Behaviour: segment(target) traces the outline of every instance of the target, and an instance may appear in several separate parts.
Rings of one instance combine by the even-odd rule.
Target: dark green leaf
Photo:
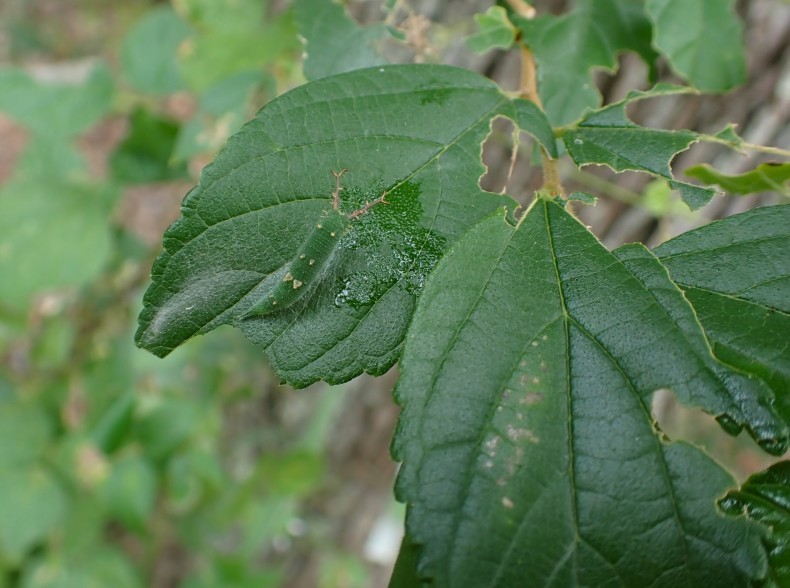
[[[670,169],[670,163],[675,154],[686,149],[693,143],[700,140],[700,136],[692,131],[675,131],[651,129],[639,126],[628,119],[625,106],[636,100],[683,91],[671,86],[660,85],[650,92],[631,92],[626,99],[586,115],[575,127],[568,130],[563,137],[566,148],[577,165],[599,164],[606,165],[618,172],[629,170],[643,171],[667,179],[671,188],[680,190],[684,201],[693,209],[703,206],[716,194],[715,190],[701,187],[675,180]]]
[[[764,588],[782,588],[790,585],[790,462],[784,461],[773,465],[765,471],[752,476],[737,490],[729,492],[720,502],[720,506],[728,513],[737,516],[745,513],[751,519],[761,523],[771,530],[765,541],[768,551],[769,574],[767,579],[759,585]]]
[[[165,250],[156,263],[137,335],[137,344],[162,357],[190,337],[227,323],[236,323],[252,341],[263,345],[280,377],[301,387],[321,378],[340,383],[365,371],[380,374],[394,364],[422,282],[446,246],[489,211],[515,203],[509,197],[482,192],[477,181],[485,171],[479,159],[480,146],[495,116],[508,116],[537,138],[552,142],[545,147],[556,154],[551,127],[533,104],[506,96],[491,81],[465,70],[441,66],[382,66],[314,81],[271,102],[227,144],[183,203],[183,216],[165,234]],[[323,210],[331,206],[332,171],[347,168],[341,191],[343,211],[355,210],[388,190],[388,206],[378,205],[354,221],[318,286],[289,308],[259,319],[242,319],[246,312],[277,283]]]
[[[130,120],[130,132],[117,148],[110,158],[110,166],[114,177],[119,181],[129,183],[145,183],[186,177],[186,164],[171,165],[171,160],[180,126],[174,121],[160,117],[145,109],[139,108],[132,113]]]
[[[742,26],[735,12],[735,0],[647,0],[645,8],[655,27],[655,45],[668,59],[675,71],[688,80],[696,87],[705,92],[718,92],[728,90],[742,83],[746,75],[746,62],[743,44]]]
[[[559,205],[539,200],[515,229],[499,214],[481,222],[452,247],[428,280],[406,340],[396,398],[403,408],[393,448],[402,463],[396,493],[408,506],[407,530],[421,551],[418,573],[438,587],[520,586],[529,577],[531,585],[578,586],[740,586],[766,571],[758,532],[744,521],[721,518],[714,500],[734,481],[703,453],[684,443],[669,443],[654,429],[650,398],[657,388],[671,388],[684,403],[727,416],[749,427],[760,440],[786,441],[787,430],[774,414],[749,395],[751,382],[719,365],[710,354],[691,310],[658,261],[643,247],[635,244],[615,257]]]
[[[730,175],[720,172],[707,164],[701,164],[689,167],[683,172],[688,176],[698,179],[708,184],[717,184],[726,192],[736,194],[749,194],[766,191],[775,191],[786,196],[790,196],[790,186],[787,185],[790,180],[790,163],[781,163],[769,162],[758,165],[755,169],[745,173],[734,175]]]
[[[525,41],[533,51],[537,63],[540,94],[550,119],[554,125],[563,125],[578,119],[585,109],[600,107],[601,97],[591,78],[591,70],[599,67],[613,72],[617,65],[617,56],[620,51],[631,50],[639,53],[650,66],[657,56],[650,44],[651,26],[644,12],[643,2],[639,0],[579,0],[572,11],[562,16],[545,16],[532,20],[514,17],[514,22],[522,31]]]
[[[387,63],[379,53],[377,47],[382,41],[390,36],[387,27],[382,23],[365,26],[359,26],[347,15],[343,6],[331,0],[296,0],[294,6],[299,30],[306,43],[306,57],[303,68],[305,77],[311,80],[349,71]]]
[[[670,272],[673,280],[683,288],[707,334],[715,355],[726,363],[764,380],[774,391],[778,409],[786,422],[790,424],[790,357],[788,353],[788,334],[790,330],[790,258],[787,253],[790,249],[790,206],[784,205],[756,209],[718,221],[679,236],[656,248],[655,253]]]

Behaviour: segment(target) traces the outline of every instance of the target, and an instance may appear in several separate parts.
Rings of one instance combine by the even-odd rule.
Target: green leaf
[[[237,73],[253,70],[262,70],[281,59],[293,60],[299,47],[294,19],[291,11],[286,11],[273,18],[264,15],[264,4],[258,0],[239,0],[232,2],[214,2],[219,13],[213,18],[207,18],[195,24],[197,31],[184,42],[179,52],[181,70],[185,79],[192,89],[201,92],[211,87],[219,81]],[[208,4],[201,2],[204,7]]]
[[[93,545],[91,550],[76,557],[62,558],[54,550],[32,562],[25,570],[20,583],[20,588],[106,588],[110,586],[114,588],[142,588],[143,584],[132,567],[129,560],[116,550],[102,545]]]
[[[395,362],[420,286],[446,246],[487,213],[502,205],[516,205],[510,197],[483,192],[477,183],[484,171],[478,152],[495,116],[508,116],[538,138],[551,138],[545,148],[556,154],[550,126],[533,103],[512,99],[487,79],[468,71],[450,67],[403,65],[360,70],[314,81],[273,100],[227,144],[183,203],[183,216],[165,233],[165,249],[153,268],[153,284],[147,293],[136,340],[140,346],[162,357],[189,338],[229,323],[238,325],[249,339],[263,346],[280,377],[301,387],[320,379],[339,384],[365,371],[380,375]],[[287,309],[256,319],[243,319],[246,312],[278,282],[323,210],[330,207],[334,183],[330,171],[344,169],[341,200],[345,211],[355,210],[388,190],[388,206],[378,205],[354,221],[317,287]]]
[[[391,36],[383,22],[367,26],[360,26],[347,15],[344,7],[332,0],[296,0],[294,6],[299,31],[305,42],[307,55],[303,66],[305,78],[312,80],[348,71],[384,64],[386,60],[379,53],[377,49],[381,42]]]
[[[0,469],[0,559],[18,563],[36,543],[44,539],[62,520],[66,511],[66,498],[61,488],[48,473],[37,467],[4,468]]]
[[[741,422],[763,441],[786,439],[787,428],[753,396],[753,382],[720,366],[710,354],[691,310],[658,261],[643,246],[635,244],[615,257],[557,203],[538,200],[515,229],[499,214],[482,221],[453,246],[429,278],[410,327],[401,364],[401,378],[394,395],[403,408],[393,446],[394,455],[403,461],[396,488],[398,499],[407,504],[407,530],[420,549],[419,576],[437,587],[519,586],[527,576],[534,585],[577,586],[737,586],[765,573],[765,561],[757,530],[741,519],[725,519],[716,511],[715,498],[734,483],[730,476],[702,452],[684,443],[668,443],[654,427],[650,396],[659,388],[671,388],[683,402]]]
[[[716,194],[715,190],[698,186],[675,180],[670,169],[670,163],[675,154],[686,149],[693,143],[700,140],[700,134],[685,130],[675,131],[651,129],[638,126],[627,118],[626,106],[636,100],[687,91],[673,86],[659,85],[651,92],[631,92],[624,100],[587,114],[579,123],[564,134],[563,139],[569,154],[577,165],[603,164],[618,172],[629,170],[643,171],[667,180],[671,188],[680,190],[683,200],[693,209],[703,206]]]
[[[765,541],[768,552],[769,573],[767,579],[759,585],[765,588],[781,588],[790,585],[790,462],[784,461],[773,465],[765,471],[753,475],[737,490],[730,491],[720,502],[720,506],[728,513],[737,516],[745,513],[751,519],[759,522],[771,530]]]
[[[99,488],[99,492],[110,516],[114,517],[131,529],[142,533],[149,527],[148,520],[155,503],[157,487],[157,477],[152,465],[142,456],[126,456],[112,464],[112,468],[108,477]]]
[[[591,70],[598,67],[613,72],[617,66],[617,53],[626,50],[636,51],[652,67],[656,55],[650,44],[651,26],[644,12],[643,2],[639,0],[579,0],[572,11],[562,16],[544,16],[531,20],[513,16],[514,23],[522,30],[524,40],[533,51],[538,68],[538,78],[540,93],[548,115],[554,125],[563,125],[578,119],[585,109],[598,107],[601,103],[601,97],[591,77]]]
[[[237,73],[219,81],[200,95],[197,113],[181,127],[173,154],[175,160],[182,161],[203,153],[214,153],[222,147],[229,136],[236,132],[253,111],[248,112],[252,105],[253,98],[269,79],[257,69]]]
[[[0,192],[0,253],[0,302],[8,311],[23,312],[33,294],[43,290],[79,286],[91,279],[101,270],[110,253],[109,216],[117,194],[115,190],[105,186],[71,184],[55,181],[29,179],[6,184]]]
[[[0,399],[0,468],[18,467],[30,464],[39,458],[51,441],[54,426],[43,407],[30,403],[7,401]]]
[[[24,72],[12,69],[0,70],[0,110],[30,130],[38,137],[45,137],[48,141],[71,137],[87,129],[100,120],[109,110],[113,97],[114,87],[111,75],[106,66],[100,64],[92,70],[86,81],[75,84],[59,84],[39,82]]]
[[[785,196],[790,196],[790,170],[790,163],[783,163],[769,162],[758,165],[755,169],[745,173],[734,175],[730,175],[720,172],[707,164],[701,164],[689,167],[683,172],[688,176],[698,179],[708,184],[717,184],[726,192],[736,194],[749,194],[767,191],[775,191]]]
[[[787,352],[790,329],[790,259],[787,254],[790,249],[790,204],[756,209],[718,221],[681,235],[656,248],[655,253],[668,269],[674,282],[683,288],[707,334],[715,355],[724,362],[764,380],[773,389],[778,409],[786,422],[790,422],[790,360]]]
[[[744,51],[742,26],[735,12],[735,0],[647,0],[645,8],[655,27],[655,45],[668,59],[674,70],[703,92],[719,92],[728,90],[744,82],[746,77],[746,60]]]
[[[476,53],[484,53],[495,48],[507,49],[511,47],[515,40],[516,29],[508,18],[507,11],[501,6],[492,6],[485,13],[474,16],[478,28],[478,32],[468,37],[466,41],[469,48]]]
[[[131,128],[128,135],[118,146],[111,156],[109,162],[113,177],[119,181],[133,184],[178,179],[187,177],[186,167],[185,163],[170,165],[179,130],[178,122],[161,117],[143,108],[138,108],[131,114],[130,121]]]
[[[121,63],[123,76],[136,90],[156,95],[164,95],[176,92],[184,88],[182,73],[176,58],[179,47],[190,34],[190,27],[169,7],[164,6],[148,11],[144,17],[131,29],[123,41],[121,49]]]

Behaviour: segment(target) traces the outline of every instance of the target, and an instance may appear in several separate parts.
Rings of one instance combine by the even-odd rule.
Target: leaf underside
[[[715,498],[734,483],[728,474],[695,447],[665,441],[655,428],[649,406],[654,390],[670,387],[682,401],[744,426],[764,444],[786,443],[787,429],[771,407],[768,387],[725,368],[713,359],[688,303],[655,257],[639,244],[610,253],[559,205],[539,200],[515,229],[499,214],[484,220],[453,246],[434,271],[423,293],[406,342],[396,398],[403,408],[392,450],[402,463],[397,485],[397,497],[408,505],[407,527],[411,540],[420,547],[419,577],[437,586],[660,586],[743,585],[766,570],[757,530],[742,519],[724,519],[715,509]]]

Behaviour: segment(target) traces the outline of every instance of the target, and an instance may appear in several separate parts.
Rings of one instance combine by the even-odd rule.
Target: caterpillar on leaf
[[[347,214],[343,213],[339,208],[340,178],[348,169],[343,169],[339,172],[331,171],[335,178],[335,189],[332,195],[332,207],[322,213],[312,231],[292,261],[288,263],[284,277],[273,289],[244,314],[243,318],[264,316],[292,305],[306,293],[313,281],[321,276],[337,247],[343,235],[348,229],[352,221],[368,211],[373,206],[379,203],[388,204],[385,200],[387,190],[378,198],[366,204],[359,209]]]

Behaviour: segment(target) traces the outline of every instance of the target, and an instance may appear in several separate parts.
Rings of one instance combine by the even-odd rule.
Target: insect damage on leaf
[[[266,316],[275,311],[289,307],[302,297],[327,266],[343,235],[350,226],[351,221],[365,213],[373,206],[380,203],[386,203],[387,190],[381,196],[349,214],[343,213],[340,209],[341,176],[348,170],[343,168],[340,172],[331,171],[335,178],[335,189],[332,195],[332,207],[322,213],[314,228],[292,261],[287,264],[284,278],[245,314],[243,318]]]

